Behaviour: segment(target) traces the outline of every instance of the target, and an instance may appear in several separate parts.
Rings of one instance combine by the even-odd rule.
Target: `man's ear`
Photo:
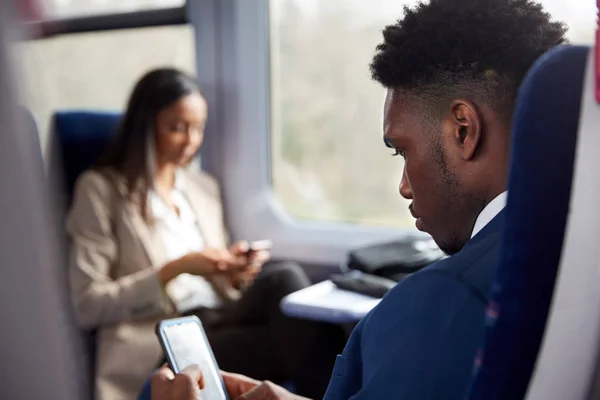
[[[474,104],[465,100],[454,100],[451,106],[452,129],[453,141],[459,150],[462,160],[471,160],[475,155],[482,141],[482,126],[479,114]]]

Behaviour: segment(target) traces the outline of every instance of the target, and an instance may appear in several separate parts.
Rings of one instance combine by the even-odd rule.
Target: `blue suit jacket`
[[[342,355],[338,357],[325,400],[360,399],[433,400],[463,400],[470,380],[475,354],[483,339],[487,300],[498,264],[503,224],[504,212],[500,212],[489,224],[467,243],[463,250],[451,257],[440,261],[407,278],[390,291],[376,308],[360,322],[354,331]]]

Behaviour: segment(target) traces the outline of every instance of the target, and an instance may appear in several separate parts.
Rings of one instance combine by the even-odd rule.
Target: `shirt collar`
[[[150,203],[154,218],[159,219],[164,219],[169,212],[169,209],[154,189],[151,189],[148,194]],[[175,182],[171,193],[175,196],[174,199],[181,212],[183,213],[182,206],[183,201],[181,197],[185,191],[186,184],[185,181],[185,176],[182,170],[178,169],[175,173]]]
[[[472,232],[471,237],[472,238],[478,233],[504,209],[506,204],[507,197],[508,191],[504,191],[490,202],[482,211],[477,218]]]

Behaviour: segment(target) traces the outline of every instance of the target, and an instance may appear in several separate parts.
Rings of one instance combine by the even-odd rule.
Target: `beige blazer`
[[[73,204],[67,219],[67,230],[72,240],[72,258],[69,269],[69,276],[72,299],[79,324],[84,328],[97,328],[98,334],[95,374],[96,400],[126,400],[135,399],[145,381],[162,358],[162,352],[154,332],[156,321],[177,315],[157,276],[157,272],[167,261],[164,248],[159,236],[145,221],[141,215],[138,200],[127,201],[116,192],[125,190],[124,182],[121,178],[110,179],[98,172],[88,171],[80,177],[76,186]],[[185,171],[186,193],[204,236],[206,247],[226,248],[228,237],[224,225],[218,183],[205,173]],[[225,282],[213,278],[210,280],[222,297],[232,299],[237,296]]]

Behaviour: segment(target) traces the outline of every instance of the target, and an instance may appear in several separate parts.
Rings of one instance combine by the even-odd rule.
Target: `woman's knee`
[[[294,288],[294,290],[299,290],[311,285],[310,279],[302,267],[298,263],[287,261],[283,261],[269,264],[265,266],[264,273],[267,276],[278,284],[288,288]]]

